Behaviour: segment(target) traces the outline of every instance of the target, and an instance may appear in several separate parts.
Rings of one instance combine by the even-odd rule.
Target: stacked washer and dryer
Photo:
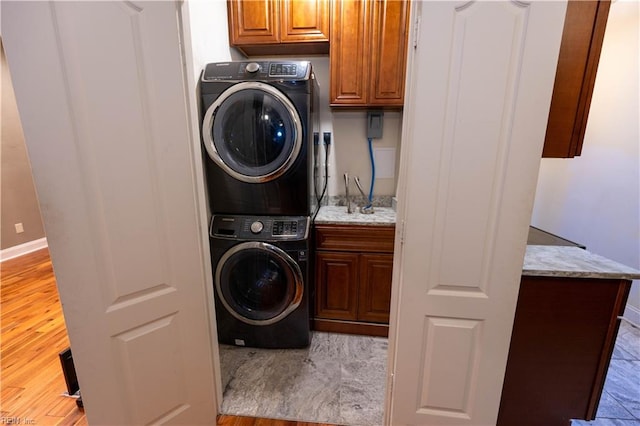
[[[310,342],[310,304],[311,282],[310,232],[311,216],[316,208],[313,177],[313,117],[317,94],[316,83],[310,63],[305,61],[261,61],[255,62],[229,62],[208,64],[202,74],[201,91],[203,112],[202,139],[206,153],[205,168],[210,209],[213,215],[209,226],[218,337],[220,343],[267,348],[294,348],[307,346]]]

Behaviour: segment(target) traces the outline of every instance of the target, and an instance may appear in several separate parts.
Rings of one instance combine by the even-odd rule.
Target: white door
[[[2,2],[2,35],[12,75],[75,362],[89,423],[115,425],[160,423],[215,424],[216,405],[207,293],[206,258],[203,248],[196,179],[201,178],[193,169],[194,147],[187,112],[178,2]]]
[[[400,302],[392,307],[391,358],[394,379],[387,421],[394,425],[495,425],[498,410],[526,242],[566,6],[563,2],[482,1],[478,2],[415,2],[413,16],[420,20],[418,44],[409,67],[408,103],[405,107],[398,230],[405,237],[397,239],[394,272],[394,300]]]

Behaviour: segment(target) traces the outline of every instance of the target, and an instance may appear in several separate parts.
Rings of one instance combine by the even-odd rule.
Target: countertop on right
[[[626,279],[640,279],[640,271],[578,247],[572,246],[542,245],[527,245],[522,276],[574,277],[583,278]]]

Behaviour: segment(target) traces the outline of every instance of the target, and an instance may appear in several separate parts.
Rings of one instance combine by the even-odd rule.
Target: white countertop
[[[532,276],[571,277],[594,278],[631,279],[640,279],[640,271],[580,248],[568,246],[551,246],[527,245],[523,268],[523,275]]]
[[[362,214],[357,207],[353,207],[354,213],[348,214],[346,206],[324,206],[321,207],[315,220],[315,224],[347,224],[356,225],[379,226],[390,226],[395,225],[396,219],[396,212],[390,207],[374,207],[374,214]]]

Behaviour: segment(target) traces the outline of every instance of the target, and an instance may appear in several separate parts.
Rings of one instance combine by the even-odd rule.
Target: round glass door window
[[[234,85],[221,94],[206,112],[203,124],[203,140],[209,156],[228,174],[243,182],[266,182],[277,178],[287,171],[294,162],[300,151],[302,140],[302,131],[299,116],[289,99],[272,86],[257,82],[247,82]]]
[[[238,319],[246,323],[256,325],[268,325],[278,322],[298,307],[302,299],[303,281],[301,270],[295,261],[281,249],[268,243],[258,242],[246,242],[237,245],[228,250],[221,258],[216,269],[215,280],[216,290],[220,300],[229,313]]]

